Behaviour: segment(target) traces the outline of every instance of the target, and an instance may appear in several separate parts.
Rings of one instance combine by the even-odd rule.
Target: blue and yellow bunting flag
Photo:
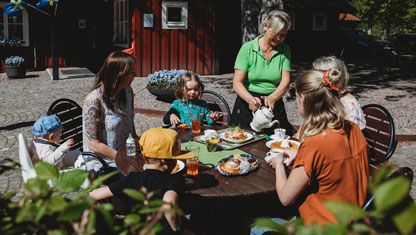
[[[6,6],[4,9],[4,13],[9,14],[13,14],[17,12],[22,10],[22,9],[28,5],[29,4],[21,0],[11,0]]]
[[[40,0],[36,5],[37,9],[38,8],[46,6],[52,6],[57,4],[59,0]]]

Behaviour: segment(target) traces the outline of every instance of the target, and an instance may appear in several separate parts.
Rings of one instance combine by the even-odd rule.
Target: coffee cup
[[[279,149],[272,149],[268,152],[267,153],[265,158],[266,162],[268,162],[274,157],[283,156],[284,151]]]
[[[215,130],[209,129],[207,130],[205,130],[204,133],[205,139],[215,138],[217,137],[216,132]]]
[[[274,129],[274,134],[277,139],[284,139],[286,135],[286,129],[281,128],[278,128]]]

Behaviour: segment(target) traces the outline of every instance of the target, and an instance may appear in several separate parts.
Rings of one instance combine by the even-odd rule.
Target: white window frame
[[[23,8],[22,13],[23,37],[22,41],[23,40],[22,44],[19,45],[23,46],[29,46],[29,25],[28,14],[25,8],[24,10]],[[8,14],[2,12],[3,19],[4,25],[4,37],[5,39],[9,39],[8,36],[8,30],[9,26],[8,19]],[[7,4],[7,2],[0,2],[0,7],[2,7],[4,9]]]
[[[114,0],[113,5],[113,34],[114,32],[113,44],[116,46],[127,48],[129,47],[130,38],[129,17],[129,1],[127,0]],[[116,42],[120,34],[123,39],[124,42]],[[119,7],[116,6],[118,5]]]
[[[187,29],[188,27],[188,2],[180,2],[162,1],[162,29]],[[171,7],[180,7],[181,9],[181,22],[178,22],[168,21],[168,8]]]
[[[324,13],[314,13],[313,16],[313,30],[316,31],[326,31],[327,29],[327,15]],[[323,17],[323,25],[317,25],[317,18],[319,17]]]

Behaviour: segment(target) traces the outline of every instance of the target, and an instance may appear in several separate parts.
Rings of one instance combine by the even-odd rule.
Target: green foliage
[[[339,224],[328,224],[321,226],[315,223],[306,227],[300,218],[282,225],[278,224],[267,218],[258,219],[251,225],[263,228],[268,228],[281,234],[377,234],[381,233],[396,234],[413,234],[416,230],[416,204],[408,195],[411,185],[409,179],[403,176],[389,177],[393,170],[392,166],[386,165],[378,170],[377,175],[371,179],[368,186],[371,193],[374,197],[374,206],[367,210],[352,204],[336,201],[330,201],[324,202],[325,207],[337,218]]]
[[[413,0],[350,0],[350,2],[357,10],[357,16],[362,19],[360,27],[365,30],[370,30],[374,33],[380,36],[388,36],[392,34],[401,32],[405,33],[416,32],[416,2]]]
[[[60,172],[52,165],[44,162],[39,162],[34,166],[38,177],[28,180],[25,184],[26,193],[16,202],[12,200],[14,192],[8,193],[0,198],[0,232],[8,234],[110,234],[153,234],[162,229],[158,222],[161,217],[168,211],[173,213],[180,212],[178,208],[160,210],[165,203],[160,200],[150,200],[153,194],[130,189],[125,190],[127,194],[139,202],[124,219],[115,219],[112,203],[98,203],[88,196],[88,192],[101,186],[106,180],[118,172],[115,172],[102,176],[91,182],[88,188],[80,189],[81,185],[88,176],[88,172],[77,169]],[[1,174],[11,169],[15,169],[18,164],[9,164],[5,166],[0,164]],[[78,192],[72,200],[65,197],[68,193]]]

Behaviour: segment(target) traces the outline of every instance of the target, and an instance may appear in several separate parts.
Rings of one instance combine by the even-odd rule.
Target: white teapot
[[[272,121],[272,119],[274,116],[272,109],[265,106],[263,106],[254,111],[253,112],[253,118],[251,124],[250,122],[250,127],[257,132],[259,132],[263,129],[272,127],[275,123],[280,121],[276,120]]]

